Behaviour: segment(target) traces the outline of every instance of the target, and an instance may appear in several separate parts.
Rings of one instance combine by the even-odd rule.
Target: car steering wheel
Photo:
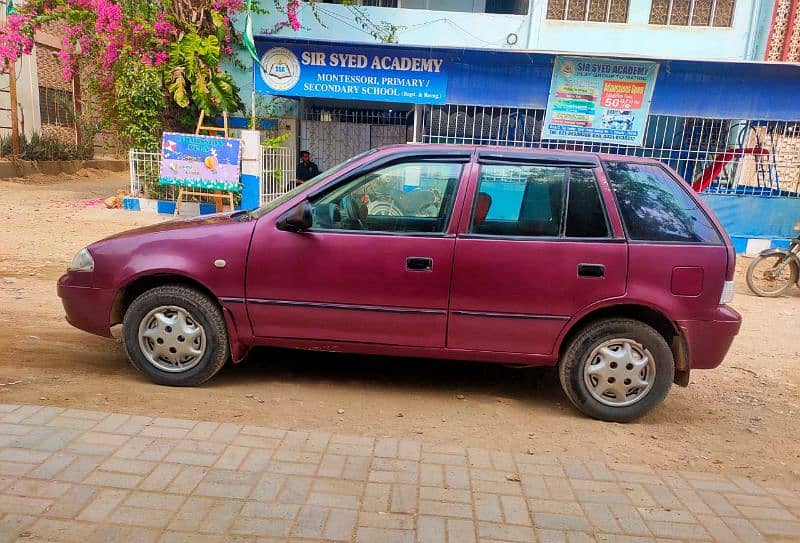
[[[348,217],[355,219],[358,223],[362,230],[368,230],[360,217],[359,211],[355,201],[352,196],[348,196],[343,199],[344,208],[347,213]]]

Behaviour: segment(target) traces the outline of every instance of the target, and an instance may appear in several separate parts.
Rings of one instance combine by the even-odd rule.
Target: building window
[[[73,105],[73,94],[72,92],[39,86],[39,101],[41,120],[42,124],[47,124],[70,127],[74,126]]]
[[[729,27],[732,25],[735,0],[653,0],[651,5],[650,24],[664,25]]]
[[[622,23],[627,22],[628,14],[628,0],[548,0],[547,19],[558,20],[603,22]]]

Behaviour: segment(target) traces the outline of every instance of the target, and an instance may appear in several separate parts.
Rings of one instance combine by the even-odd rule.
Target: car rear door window
[[[700,243],[720,244],[721,240],[718,232],[708,217],[687,192],[665,169],[658,165],[617,162],[607,162],[606,167],[609,181],[617,200],[627,234],[629,239],[637,241]]]
[[[360,176],[342,185],[312,201],[314,229],[377,232],[440,233],[445,231],[451,215],[455,195],[463,165],[459,163],[435,162],[409,162],[390,165]]]
[[[501,236],[556,237],[560,235],[563,220],[564,200],[567,169],[562,167],[514,164],[504,165],[482,165],[471,226],[471,233]]]

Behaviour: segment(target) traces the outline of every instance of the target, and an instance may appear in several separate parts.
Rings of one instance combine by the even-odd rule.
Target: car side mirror
[[[295,232],[303,232],[309,230],[313,225],[312,205],[308,200],[304,200],[285,213],[277,222],[277,228],[284,231]]]

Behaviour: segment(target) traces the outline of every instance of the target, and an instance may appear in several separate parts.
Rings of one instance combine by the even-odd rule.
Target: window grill
[[[710,119],[661,115],[650,115],[642,147],[571,140],[548,140],[541,137],[545,110],[533,109],[448,105],[446,106],[426,106],[421,123],[421,141],[427,143],[512,146],[579,151],[655,158],[674,169],[698,190],[724,194],[754,194],[768,196],[800,197],[800,122],[727,119]]]
[[[622,23],[627,22],[628,16],[629,0],[548,0],[547,19],[558,20]]]
[[[701,26],[728,27],[732,26],[735,0],[652,0],[649,24],[683,26]]]
[[[42,124],[48,124],[69,127],[74,127],[73,102],[73,93],[68,91],[39,86],[39,103],[41,119]]]

